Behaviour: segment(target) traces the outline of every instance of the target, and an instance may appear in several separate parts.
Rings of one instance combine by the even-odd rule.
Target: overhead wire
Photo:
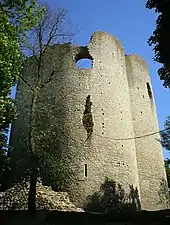
[[[103,136],[99,134],[95,133],[93,134],[102,138],[118,141],[122,141],[121,140],[123,141],[126,140],[130,140],[144,138],[150,136],[151,136],[162,133],[168,130],[170,130],[170,128],[168,128],[155,132],[143,135],[134,137],[122,138],[115,138]]]

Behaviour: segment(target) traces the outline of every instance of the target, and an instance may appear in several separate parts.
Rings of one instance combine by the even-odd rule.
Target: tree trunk
[[[31,172],[30,179],[30,184],[28,196],[28,211],[31,212],[35,212],[36,210],[36,191],[37,175],[37,169],[35,169],[33,168]]]
[[[36,192],[37,174],[38,176],[37,169],[37,164],[36,159],[34,155],[35,151],[35,145],[34,140],[35,136],[34,132],[35,124],[34,120],[35,118],[35,108],[37,96],[37,91],[35,88],[33,95],[31,105],[30,125],[29,138],[29,148],[31,155],[30,159],[29,159],[31,163],[31,169],[30,180],[30,184],[28,196],[28,211],[31,212],[36,212]]]

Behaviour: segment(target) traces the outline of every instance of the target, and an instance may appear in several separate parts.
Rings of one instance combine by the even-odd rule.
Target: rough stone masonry
[[[65,178],[65,189],[69,194],[71,200],[79,207],[83,207],[94,193],[100,190],[106,178],[113,180],[128,194],[131,187],[138,191],[141,207],[144,210],[158,210],[168,208],[167,197],[167,189],[166,178],[163,155],[161,145],[159,141],[159,134],[149,135],[159,130],[153,93],[147,65],[143,59],[136,55],[125,55],[124,50],[120,42],[114,37],[104,32],[96,31],[92,36],[87,46],[75,46],[71,44],[54,45],[49,47],[42,59],[42,66],[40,70],[41,79],[42,83],[49,79],[50,72],[55,71],[50,82],[43,86],[39,94],[36,104],[37,115],[35,119],[36,129],[35,134],[40,136],[35,140],[37,149],[39,146],[42,152],[48,148],[51,151],[58,151],[61,157],[68,167],[70,171],[70,176]],[[20,79],[17,88],[16,102],[18,110],[18,119],[13,123],[10,143],[18,152],[28,148],[28,138],[32,93],[30,87]],[[36,63],[32,62],[25,67],[23,73],[24,78],[34,87],[36,82],[36,74],[37,68]],[[78,68],[75,63],[84,58],[91,60],[91,68]]]

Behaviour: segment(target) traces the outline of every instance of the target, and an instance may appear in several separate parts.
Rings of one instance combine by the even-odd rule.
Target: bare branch
[[[41,15],[40,21],[39,21],[38,25],[31,30],[28,35],[28,42],[27,46],[24,46],[24,52],[30,56],[36,56],[37,59],[42,58],[46,50],[49,45],[61,43],[71,41],[72,37],[77,33],[72,31],[73,26],[72,25],[69,21],[67,17],[68,13],[66,9],[64,8],[58,8],[54,11],[50,10],[48,6],[49,5],[43,5],[46,9],[45,13]]]
[[[33,91],[34,91],[34,87],[33,89],[31,85],[25,78],[22,77],[24,76],[19,75],[19,79],[20,79]]]
[[[50,73],[49,79],[45,82],[43,82],[45,83],[41,85],[41,89],[42,88],[49,83],[52,79],[54,75],[55,71],[55,70],[54,68],[51,74]]]
[[[43,33],[42,32],[42,28],[40,24],[39,24],[38,28],[37,32],[38,30],[38,38],[39,44],[40,54],[41,56],[42,50],[42,45],[43,47],[42,38]]]
[[[47,46],[48,46],[53,42],[55,37],[57,37],[56,33],[62,33],[60,32],[61,28],[61,24],[63,20],[64,20],[66,15],[66,11],[63,9],[59,8],[56,12],[57,13],[51,13],[51,12],[47,10],[47,13],[45,18],[43,18],[47,20],[45,21],[47,25],[42,28],[46,31],[47,31],[47,38],[44,50],[43,54],[45,51]],[[49,30],[48,28],[49,25]]]

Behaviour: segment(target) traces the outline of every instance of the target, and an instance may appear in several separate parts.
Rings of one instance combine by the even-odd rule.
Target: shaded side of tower
[[[136,147],[137,158],[139,178],[140,185],[141,201],[142,209],[147,210],[157,210],[164,209],[168,208],[168,192],[167,181],[164,163],[162,147],[160,142],[159,129],[156,110],[151,82],[148,68],[144,60],[140,57],[136,55],[127,55],[126,58],[127,73],[130,93],[132,118],[134,130]]]

